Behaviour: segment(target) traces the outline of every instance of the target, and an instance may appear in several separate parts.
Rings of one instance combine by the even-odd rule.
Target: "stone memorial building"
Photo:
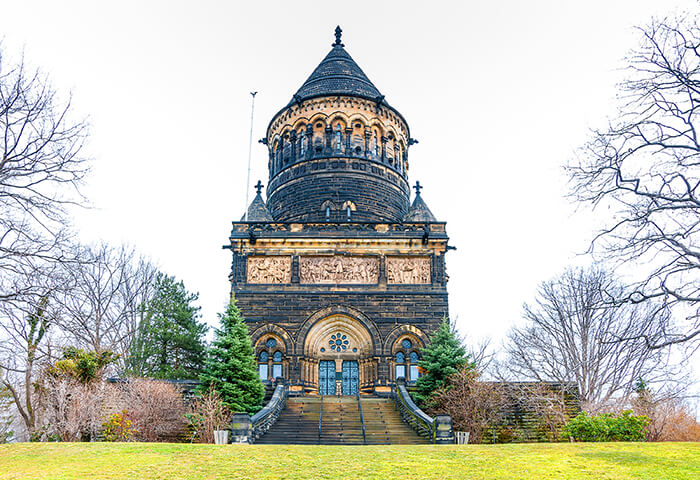
[[[410,147],[418,142],[410,136],[409,125],[399,111],[390,104],[345,50],[339,27],[331,50],[287,104],[272,118],[262,141],[269,150],[269,177],[265,200],[258,181],[257,194],[241,221],[234,222],[229,247],[233,256],[230,278],[232,291],[250,329],[261,378],[268,381],[280,376],[289,381],[290,389],[307,393],[353,395],[357,392],[388,392],[398,376],[412,382],[418,378],[420,350],[448,312],[445,263],[445,252],[450,249],[444,222],[437,221],[421,197],[419,182],[411,204],[408,172]]]

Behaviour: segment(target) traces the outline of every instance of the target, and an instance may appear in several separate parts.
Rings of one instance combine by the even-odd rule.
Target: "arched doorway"
[[[319,320],[311,326],[304,340],[304,357],[302,361],[302,382],[311,391],[315,391],[321,395],[331,395],[335,394],[354,395],[362,389],[373,385],[376,374],[376,365],[373,357],[374,343],[370,333],[360,321],[346,314],[333,314]]]

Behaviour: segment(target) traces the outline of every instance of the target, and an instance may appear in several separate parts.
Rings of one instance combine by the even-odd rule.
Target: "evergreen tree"
[[[200,377],[201,382],[200,391],[205,393],[210,387],[217,391],[225,404],[234,412],[246,412],[251,414],[257,412],[261,408],[264,395],[264,387],[258,375],[251,339],[240,311],[232,298],[224,314],[219,314],[221,326],[215,333],[215,339],[208,351],[204,372]]]
[[[432,394],[438,389],[448,385],[448,378],[459,371],[465,364],[473,368],[474,364],[469,359],[464,347],[455,332],[451,327],[448,319],[444,319],[439,328],[431,337],[430,344],[421,350],[421,360],[417,363],[424,371],[423,375],[419,377],[416,383],[417,390],[414,397],[418,404],[424,407],[429,406]]]
[[[143,315],[129,353],[129,357],[126,363],[128,373],[132,375],[166,379],[197,379],[202,370],[206,348],[204,337],[208,328],[204,323],[198,321],[200,307],[193,305],[199,295],[187,291],[182,281],[178,282],[172,277],[159,272],[156,279],[154,296],[143,307]]]

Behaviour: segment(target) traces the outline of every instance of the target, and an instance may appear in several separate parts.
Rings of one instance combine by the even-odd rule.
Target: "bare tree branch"
[[[678,343],[697,343],[700,333],[700,146],[698,139],[698,115],[700,103],[700,31],[697,14],[681,18],[655,21],[645,28],[640,28],[642,43],[628,58],[628,77],[620,86],[620,108],[616,119],[607,128],[595,131],[574,162],[567,167],[570,177],[572,198],[589,204],[598,210],[614,212],[614,216],[594,238],[590,250],[603,258],[633,265],[640,274],[633,289],[617,300],[637,303],[658,300],[673,311],[676,321],[667,325],[659,338],[645,338],[651,347],[659,349]]]

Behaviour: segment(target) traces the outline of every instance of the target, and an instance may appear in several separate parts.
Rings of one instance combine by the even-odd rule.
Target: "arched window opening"
[[[406,377],[405,356],[403,352],[398,352],[395,357],[396,361],[395,378],[397,379],[401,377]]]
[[[327,221],[331,221],[331,216],[333,211],[337,209],[337,208],[333,203],[333,202],[329,200],[325,200],[321,206],[322,211],[325,215],[326,222]]]
[[[339,122],[336,126],[335,133],[335,150],[339,152],[340,151],[342,150],[342,140],[341,125]]]
[[[394,348],[395,372],[395,378],[404,377],[408,383],[414,383],[420,376],[420,372],[418,364],[420,356],[416,348],[420,346],[413,340],[407,336],[397,341]]]
[[[410,353],[409,358],[409,382],[415,382],[419,378],[420,374],[418,365],[419,357],[418,353],[414,351]]]
[[[259,359],[258,370],[259,376],[262,381],[267,381],[269,374],[269,367],[268,365],[269,355],[267,351],[262,351],[259,355]]]
[[[345,201],[342,206],[342,210],[344,210],[346,215],[346,220],[349,221],[351,220],[352,212],[356,211],[356,207],[354,203],[350,201]]]
[[[276,351],[273,355],[272,378],[275,379],[283,376],[282,367],[282,354],[280,351]]]

